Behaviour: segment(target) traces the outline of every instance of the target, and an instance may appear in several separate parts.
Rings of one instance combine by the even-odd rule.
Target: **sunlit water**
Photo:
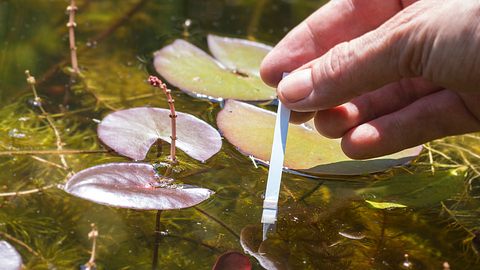
[[[479,224],[475,181],[460,192],[444,197],[451,189],[451,181],[460,179],[460,186],[475,177],[479,159],[478,136],[469,136],[440,142],[431,146],[448,154],[432,153],[435,171],[433,175],[427,150],[414,165],[375,176],[313,179],[287,174],[283,181],[277,230],[266,242],[260,243],[260,215],[267,170],[264,166],[257,166],[224,139],[222,150],[205,164],[197,163],[180,152],[181,171],[176,173],[177,181],[208,188],[216,192],[212,198],[194,208],[163,212],[161,216],[159,259],[161,269],[210,269],[219,255],[230,250],[250,253],[254,269],[261,269],[260,263],[282,269],[441,269],[445,261],[454,269],[475,269],[477,260],[472,232]],[[164,97],[156,94],[145,82],[148,73],[155,74],[151,65],[152,52],[178,38],[184,38],[205,49],[207,33],[255,39],[272,45],[310,13],[321,5],[321,1],[306,0],[280,1],[220,0],[120,1],[79,1],[77,36],[79,62],[98,100],[77,84],[67,95],[69,77],[55,66],[68,66],[69,53],[65,11],[68,1],[28,0],[2,0],[0,4],[0,104],[0,151],[56,150],[55,138],[39,111],[32,94],[25,81],[24,70],[29,69],[39,82],[38,88],[45,108],[54,118],[68,149],[94,150],[103,149],[96,136],[96,125],[105,115],[115,109],[143,106],[168,107]],[[70,196],[56,186],[64,183],[67,172],[55,165],[61,163],[57,154],[0,155],[0,191],[5,193],[52,186],[44,191],[31,194],[3,197],[0,210],[0,238],[7,240],[20,252],[28,269],[78,269],[89,260],[91,243],[87,236],[92,222],[97,225],[99,232],[96,261],[98,269],[151,269],[155,234],[155,212],[118,209],[99,205]],[[394,177],[416,181],[440,180],[435,189],[426,184],[403,196],[412,196],[412,203],[419,206],[390,210],[380,210],[369,207],[364,201],[369,195],[356,196],[356,191],[377,180],[386,180]],[[195,115],[213,125],[220,106],[218,102],[197,99],[179,91],[174,91],[177,109]],[[112,153],[66,155],[66,160],[75,172],[94,165],[127,160]],[[153,149],[148,161],[158,163]],[[127,20],[122,18],[140,3]],[[438,200],[426,203],[422,197],[430,197]]]

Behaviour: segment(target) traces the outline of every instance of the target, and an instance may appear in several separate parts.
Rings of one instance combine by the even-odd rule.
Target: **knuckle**
[[[347,71],[346,65],[352,61],[352,54],[350,50],[350,42],[344,42],[337,45],[324,55],[324,61],[317,62],[313,66],[313,80],[315,85],[324,84],[328,84],[330,89],[338,89],[342,87],[349,79],[349,75]]]

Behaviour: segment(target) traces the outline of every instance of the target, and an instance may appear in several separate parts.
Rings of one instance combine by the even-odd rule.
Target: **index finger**
[[[277,86],[282,77],[282,72],[289,72],[294,70],[322,55],[337,44],[353,39],[362,35],[367,32],[376,28],[393,16],[405,7],[418,0],[334,0],[329,2],[315,12],[283,38],[271,52],[264,58],[260,71],[262,79],[268,84],[272,86]]]

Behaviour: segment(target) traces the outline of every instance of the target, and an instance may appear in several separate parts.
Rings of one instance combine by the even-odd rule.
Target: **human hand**
[[[278,85],[278,96],[285,105],[293,110],[292,122],[301,123],[314,117],[317,130],[326,137],[341,138],[343,151],[352,158],[370,158],[388,154],[446,136],[480,131],[480,2],[459,0],[334,0],[321,8],[293,30],[275,47],[262,63],[261,74],[265,82],[273,86]],[[283,71],[295,71],[279,83]]]

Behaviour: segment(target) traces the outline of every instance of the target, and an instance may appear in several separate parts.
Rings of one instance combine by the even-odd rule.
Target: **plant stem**
[[[66,168],[61,165],[47,160],[37,156],[33,155],[32,157],[31,155],[31,158],[38,161],[54,167],[64,170],[68,170],[68,168]]]
[[[96,42],[97,43],[103,40],[110,35],[115,32],[118,28],[124,24],[136,13],[149,1],[147,0],[141,0],[136,3],[121,17],[117,20],[108,28],[97,35],[92,39],[92,42]]]
[[[85,265],[86,268],[87,266],[87,269],[95,269],[96,265],[95,261],[96,253],[96,240],[99,234],[96,226],[93,222],[91,225],[92,228],[88,235],[89,239],[92,239],[92,246],[91,255],[89,260]]]
[[[199,240],[194,239],[182,236],[169,234],[166,234],[165,237],[175,238],[180,240],[196,244],[206,248],[216,253],[220,253],[222,252],[221,249],[203,242]]]
[[[42,104],[42,101],[38,95],[38,94],[35,87],[36,82],[34,77],[29,74],[31,73],[27,70],[26,69],[25,73],[27,77],[27,83],[31,86],[32,92],[33,92],[35,101],[42,114],[53,131],[56,139],[57,150],[62,152],[63,148],[63,143],[60,136],[60,133],[56,127],[53,120],[45,110]],[[70,168],[63,154],[59,155],[61,163],[65,168]]]
[[[42,187],[29,190],[13,192],[0,193],[0,197],[8,197],[15,196],[26,195],[36,193],[55,187],[55,184],[52,184]]]
[[[16,243],[24,248],[29,252],[35,256],[39,258],[43,261],[47,262],[47,260],[38,252],[29,246],[24,242],[7,233],[3,232],[0,231],[0,236],[9,240]]]
[[[225,223],[217,218],[211,215],[207,212],[195,206],[193,208],[205,216],[219,224],[219,225],[223,227],[238,239],[240,239],[240,236],[232,229]]]
[[[269,0],[258,0],[256,4],[252,17],[247,29],[247,37],[251,40],[255,40],[254,34],[258,29],[257,30],[264,9]]]
[[[161,237],[161,222],[160,222],[162,210],[158,210],[156,214],[155,234],[155,238],[153,255],[152,264],[152,270],[157,270],[158,268],[158,253]]]
[[[107,28],[91,39],[92,40],[98,43],[102,41],[112,34],[120,27],[128,21],[135,13],[139,11],[148,0],[141,0],[131,6],[133,7],[128,10],[125,14],[114,22]],[[67,64],[67,60],[64,58],[53,65],[41,76],[39,80],[39,84],[42,84],[47,81],[62,67]],[[80,46],[79,51],[81,52],[89,48],[85,46]]]
[[[170,114],[169,116],[171,119],[171,134],[170,139],[171,137],[170,158],[170,159],[173,165],[177,162],[176,157],[176,139],[177,141],[176,132],[176,121],[177,115],[175,109],[174,102],[175,102],[171,95],[171,90],[167,88],[166,84],[161,81],[158,77],[154,76],[150,76],[148,79],[149,82],[152,86],[160,88],[164,93],[166,95],[170,110]]]
[[[71,62],[72,68],[74,72],[75,76],[76,75],[80,72],[78,65],[77,54],[77,49],[75,45],[75,30],[74,30],[76,26],[75,19],[75,14],[78,8],[75,3],[75,0],[71,0],[70,5],[66,8],[69,13],[69,20],[67,24],[67,26],[69,29],[69,42],[70,46]]]
[[[99,150],[88,150],[66,149],[62,149],[60,150],[28,150],[6,151],[0,151],[0,156],[12,156],[33,155],[66,155],[87,154],[100,154],[107,153],[110,151],[101,149]]]

